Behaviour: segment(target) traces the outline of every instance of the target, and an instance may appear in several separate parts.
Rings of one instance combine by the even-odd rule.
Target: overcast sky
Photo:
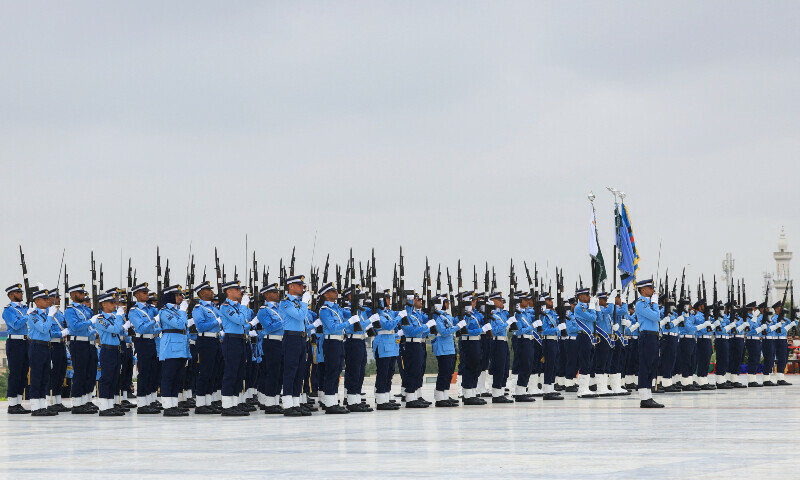
[[[118,282],[120,255],[132,258],[140,279],[154,282],[156,244],[173,265],[173,277],[183,282],[190,241],[198,264],[213,267],[213,247],[218,246],[224,263],[245,268],[245,234],[260,263],[273,267],[297,245],[299,265],[307,271],[316,234],[315,263],[324,262],[326,252],[343,264],[350,246],[364,261],[375,246],[381,283],[388,284],[400,244],[405,248],[409,283],[420,283],[425,256],[454,268],[459,257],[471,272],[473,263],[497,265],[500,288],[507,292],[508,260],[563,267],[569,284],[589,277],[587,192],[595,191],[601,248],[611,269],[614,201],[606,185],[625,190],[644,275],[655,274],[661,242],[661,272],[720,275],[725,251],[736,257],[736,274],[761,287],[763,271],[775,271],[772,256],[782,224],[793,248],[800,246],[798,177],[800,144],[800,6],[795,2],[274,2],[194,2],[6,2],[0,21],[2,72],[0,76],[0,160],[4,168],[0,277],[3,286],[21,280],[17,248],[24,247],[32,281],[54,286],[64,248],[72,282],[89,282],[89,250],[104,264],[107,288]]]

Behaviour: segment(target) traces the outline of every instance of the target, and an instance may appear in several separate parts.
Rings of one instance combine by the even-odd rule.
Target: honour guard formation
[[[568,294],[563,270],[555,268],[555,286],[523,261],[527,288],[520,287],[514,261],[509,264],[507,293],[499,290],[495,267],[484,265],[482,286],[475,266],[471,284],[465,282],[461,262],[434,275],[427,259],[419,290],[407,283],[402,247],[393,273],[392,288],[378,286],[374,249],[364,270],[351,251],[346,266],[332,269],[329,255],[322,272],[312,265],[308,277],[297,272],[294,250],[286,266],[281,259],[276,282],[270,282],[268,269],[259,270],[255,256],[244,283],[235,272],[229,280],[215,250],[215,281],[195,278],[194,256],[190,255],[185,286],[170,282],[169,260],[164,268],[157,248],[155,289],[141,279],[129,260],[127,285],[108,289],[91,253],[91,286],[70,280],[63,262],[63,289],[30,286],[24,254],[20,246],[23,280],[4,289],[10,301],[2,313],[8,332],[8,414],[48,417],[62,413],[116,417],[130,414],[175,417],[194,415],[249,416],[255,413],[295,417],[433,408],[480,407],[489,403],[513,405],[547,401],[637,395],[641,408],[661,408],[657,394],[785,386],[789,332],[797,329],[798,314],[791,283],[777,304],[749,299],[743,279],[721,292],[714,277],[707,288],[705,276],[699,278],[693,294],[684,272],[679,279],[661,278],[635,279],[637,255],[625,204],[615,207],[618,228],[614,255],[619,261],[621,288],[614,277],[609,292],[592,222],[592,285],[584,286],[580,277]],[[432,401],[423,397],[422,390],[428,355],[434,355],[438,369]],[[363,389],[370,348],[375,361],[374,406],[367,401]],[[401,375],[400,395],[391,395],[395,371]],[[458,393],[450,391],[455,373],[460,382]]]

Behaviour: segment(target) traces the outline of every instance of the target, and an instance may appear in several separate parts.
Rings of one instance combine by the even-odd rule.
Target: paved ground
[[[115,419],[65,414],[48,418],[5,415],[5,401],[0,406],[0,476],[7,478],[51,477],[66,478],[220,478],[264,478],[278,476],[297,478],[455,477],[484,478],[500,475],[521,478],[718,478],[800,478],[800,377],[790,376],[795,386],[661,395],[656,398],[668,407],[661,410],[639,410],[636,396],[578,400],[571,393],[565,401],[479,407],[435,408],[337,416],[317,414],[311,417],[289,418],[259,414],[244,418],[197,416],[178,418],[129,415]],[[432,401],[432,385],[425,385],[424,396]]]

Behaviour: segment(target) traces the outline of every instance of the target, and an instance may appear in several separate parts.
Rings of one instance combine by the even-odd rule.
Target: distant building
[[[788,251],[788,243],[785,232],[782,226],[778,241],[778,251],[774,252],[773,256],[776,262],[776,270],[773,279],[773,285],[774,297],[776,301],[780,301],[783,297],[785,290],[787,289],[790,278],[790,263],[792,256],[792,252]]]

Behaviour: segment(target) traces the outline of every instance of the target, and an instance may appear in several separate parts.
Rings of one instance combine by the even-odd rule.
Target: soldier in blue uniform
[[[278,312],[279,291],[276,282],[262,287],[259,292],[264,298],[264,303],[258,311],[256,321],[261,324],[263,336],[262,343],[262,362],[260,387],[261,399],[265,414],[283,414],[283,409],[280,404],[280,397],[282,382],[283,358],[283,348],[282,343],[284,331],[282,319]]]
[[[533,352],[533,335],[534,331],[532,313],[529,308],[528,296],[516,293],[514,301],[519,304],[514,316],[509,318],[509,322],[513,321],[517,329],[513,331],[512,346],[514,353],[514,363],[516,367],[516,383],[513,394],[515,402],[534,402],[535,398],[527,393],[535,359]]]
[[[357,288],[352,288],[345,294],[349,300],[344,308],[344,312],[349,319],[344,331],[346,339],[344,343],[345,369],[344,385],[346,394],[346,406],[349,411],[356,412],[369,412],[374,411],[366,403],[362,403],[360,394],[363,384],[367,359],[365,338],[368,327],[371,328],[371,324],[368,319],[371,313],[365,310],[360,304],[363,300],[363,296],[357,292]],[[356,302],[357,315],[349,316],[351,302]]]
[[[502,292],[494,292],[489,295],[488,299],[493,303],[495,307],[489,319],[491,326],[492,335],[491,354],[490,373],[492,376],[492,403],[512,403],[515,401],[505,396],[504,392],[509,374],[509,358],[510,354],[508,344],[508,312],[504,310],[505,300],[502,296]]]
[[[616,342],[612,337],[613,333],[612,328],[615,305],[608,303],[608,292],[598,292],[596,296],[598,304],[597,309],[597,319],[595,323],[595,335],[597,342],[594,352],[594,367],[595,381],[597,386],[596,393],[601,396],[613,396],[614,393],[610,385],[609,372],[610,364],[614,349],[616,348]]]
[[[729,349],[729,361],[727,369],[727,378],[733,388],[747,388],[741,373],[741,366],[744,356],[744,343],[743,320],[739,314],[740,308],[735,302],[731,307],[729,318],[730,336],[728,341]]]
[[[484,334],[491,329],[491,323],[483,325],[477,316],[475,310],[477,306],[477,299],[471,291],[461,293],[461,300],[464,311],[463,319],[457,326],[466,330],[466,334],[461,336],[462,346],[462,353],[461,362],[464,366],[462,372],[462,388],[464,405],[486,405],[487,403],[484,399],[477,396],[478,379],[481,374],[482,344],[481,339]]]
[[[162,363],[161,392],[162,402],[165,408],[163,412],[164,416],[176,417],[189,415],[188,410],[178,406],[178,396],[183,383],[182,378],[187,360],[190,356],[187,336],[188,312],[188,304],[184,299],[183,292],[178,284],[173,286],[165,287],[159,299],[161,309],[157,315],[162,328],[159,355],[159,359]]]
[[[787,386],[792,384],[785,380],[785,372],[788,361],[788,332],[797,325],[796,319],[788,318],[788,314],[782,323],[776,323],[777,327],[773,334],[776,336],[775,343],[775,348],[777,372],[776,377],[776,385],[781,386]],[[776,316],[780,315],[783,305],[780,305],[774,309]]]
[[[439,407],[459,407],[459,400],[449,398],[449,394],[451,379],[455,370],[456,358],[454,335],[459,329],[452,316],[448,313],[449,303],[446,294],[441,294],[434,299],[435,305],[434,319],[436,323],[436,334],[431,342],[433,353],[437,358],[438,372],[434,396],[434,406]]]
[[[338,292],[332,283],[327,283],[320,288],[320,294],[324,301],[319,310],[319,319],[323,331],[325,350],[323,383],[321,387],[323,394],[321,401],[326,414],[346,414],[350,411],[339,404],[338,398],[339,378],[341,373],[344,356],[344,346],[345,330],[350,318],[349,313],[337,305],[336,300],[338,296]]]
[[[418,294],[412,291],[406,295],[409,304],[397,314],[401,320],[401,328],[406,339],[404,364],[406,369],[405,390],[406,408],[427,408],[432,404],[421,398],[419,391],[422,385],[425,368],[426,340],[430,330],[427,324],[429,320],[422,310],[422,301]]]
[[[565,392],[572,393],[578,392],[578,386],[576,383],[576,379],[578,372],[578,337],[581,331],[575,319],[574,312],[574,308],[577,304],[576,298],[572,297],[567,300],[565,307],[565,313],[566,317],[564,323],[566,330],[567,336],[564,342],[565,368]]]
[[[392,402],[390,397],[396,359],[399,355],[398,339],[396,332],[399,322],[395,312],[391,310],[391,299],[388,291],[384,290],[380,300],[382,304],[376,307],[375,313],[370,317],[370,321],[377,334],[372,343],[373,352],[376,363],[375,398],[377,410],[396,410],[400,408],[399,404]]]
[[[63,405],[61,391],[66,376],[67,368],[67,351],[65,341],[66,335],[61,332],[68,332],[64,318],[64,314],[59,310],[60,302],[60,295],[58,289],[54,289],[50,291],[50,304],[58,309],[53,316],[54,322],[51,328],[51,337],[50,341],[51,353],[51,357],[50,394],[48,401],[48,409],[60,412],[68,412],[71,410]]]
[[[775,364],[775,341],[776,337],[775,332],[779,326],[776,322],[778,315],[778,309],[783,304],[779,301],[772,305],[774,313],[765,324],[767,328],[763,331],[762,342],[763,368],[762,367],[763,386],[778,386],[775,382],[775,375],[773,371]]]
[[[694,385],[693,378],[696,368],[696,337],[697,327],[695,324],[696,317],[692,312],[687,310],[676,318],[676,323],[679,328],[679,351],[677,359],[678,363],[678,368],[681,374],[681,387],[682,391],[699,391],[700,387]],[[696,311],[703,302],[702,298],[698,300],[691,308]]]
[[[664,393],[672,393],[681,392],[680,387],[674,384],[673,378],[676,367],[680,327],[675,322],[679,317],[678,312],[674,311],[669,314],[671,315],[662,318],[660,322],[662,335],[660,347],[660,353],[659,378],[656,384],[662,386],[655,392]],[[659,299],[663,302],[669,301],[665,294]],[[663,306],[660,314],[663,316]]]
[[[762,386],[757,380],[757,374],[762,352],[761,336],[766,327],[761,324],[761,311],[767,306],[763,303],[757,307],[754,301],[747,306],[753,305],[745,321],[748,323],[749,330],[745,332],[748,358],[747,371],[748,387],[760,387]]]
[[[712,347],[713,328],[712,321],[706,314],[708,309],[705,301],[697,307],[694,322],[697,329],[697,343],[696,368],[698,384],[701,390],[715,390],[717,386],[708,383],[708,372],[713,348]]]
[[[2,317],[8,331],[8,338],[6,342],[6,350],[8,370],[9,371],[7,387],[8,409],[8,414],[28,414],[32,412],[22,406],[22,402],[27,381],[28,364],[27,325],[27,308],[23,303],[23,293],[22,284],[14,284],[5,289],[6,293],[10,300],[10,304],[5,307]]]
[[[616,344],[612,354],[609,370],[609,384],[614,395],[629,395],[630,391],[622,385],[623,380],[622,377],[625,366],[625,358],[627,353],[628,343],[624,321],[627,317],[628,305],[622,302],[619,290],[613,290],[609,297],[613,300],[612,315],[612,331],[615,338]]]
[[[719,311],[722,313],[721,318],[714,319],[713,325],[715,330],[714,348],[716,353],[716,358],[715,375],[714,379],[717,389],[733,389],[732,383],[727,380],[727,370],[729,363],[729,333],[732,327],[730,324],[730,313],[731,303],[725,303]]]
[[[594,398],[598,396],[589,389],[590,380],[590,374],[592,370],[592,357],[594,346],[596,342],[594,334],[594,326],[597,320],[599,305],[596,298],[592,298],[588,288],[578,288],[575,295],[578,302],[574,309],[574,318],[579,330],[577,337],[577,353],[579,373],[578,378],[578,390],[577,394],[578,398]]]
[[[540,299],[542,306],[542,313],[541,317],[542,329],[541,335],[545,362],[544,363],[543,400],[564,400],[560,393],[555,391],[554,385],[558,358],[559,338],[561,331],[566,331],[566,323],[559,323],[559,318],[553,307],[553,298],[548,294],[543,294]],[[531,303],[530,296],[525,299]]]
[[[636,282],[637,290],[641,296],[636,300],[635,307],[636,316],[639,323],[639,368],[638,387],[641,408],[663,408],[664,405],[657,402],[652,398],[651,386],[656,377],[659,351],[659,341],[658,334],[659,330],[660,314],[658,303],[658,295],[655,291],[652,279]]]
[[[209,281],[204,281],[194,287],[195,296],[199,299],[192,310],[192,317],[187,324],[194,325],[197,331],[196,349],[197,353],[197,374],[195,390],[195,414],[217,414],[222,413],[222,408],[212,405],[215,387],[214,379],[217,374],[217,358],[220,353],[220,345],[219,336],[222,322],[217,308],[210,300],[215,296]]]
[[[34,292],[31,297],[35,305],[27,310],[25,317],[28,330],[28,358],[30,382],[30,400],[32,416],[54,416],[59,412],[47,409],[46,397],[49,391],[51,364],[50,348],[51,330],[55,321],[53,317],[57,311],[56,307],[52,306],[49,297],[49,291],[42,289]]]
[[[104,293],[98,297],[101,311],[91,319],[100,340],[99,360],[100,364],[100,378],[98,382],[98,397],[100,412],[100,416],[123,416],[126,412],[116,407],[115,396],[118,392],[120,369],[120,337],[125,329],[124,309],[118,306],[116,296],[112,293]]]
[[[219,307],[221,325],[224,335],[222,342],[222,352],[224,359],[224,368],[222,386],[222,416],[246,416],[250,413],[238,408],[245,371],[245,367],[249,327],[249,320],[246,308],[240,304],[243,298],[241,286],[239,281],[230,281],[222,285],[223,292],[226,296],[225,300]]]
[[[305,283],[302,275],[287,277],[286,282],[288,295],[280,304],[278,312],[283,321],[284,332],[282,341],[284,362],[283,377],[283,393],[282,400],[284,412],[284,416],[311,416],[311,411],[301,405],[300,399],[303,377],[303,367],[306,361],[306,338],[309,327],[306,323],[308,316],[308,301],[310,301],[310,295],[304,295]]]
[[[621,320],[621,324],[624,328],[623,333],[626,337],[628,341],[625,354],[624,381],[624,387],[629,390],[636,390],[638,383],[638,352],[639,324],[635,314],[635,304],[631,302],[628,306],[628,310],[627,314],[623,320]]]
[[[136,301],[128,313],[128,320],[133,327],[135,334],[133,341],[136,352],[138,373],[137,380],[137,414],[159,414],[161,410],[154,405],[158,388],[158,380],[157,373],[159,361],[156,349],[156,338],[161,331],[161,328],[150,311],[150,307],[147,303],[149,296],[148,283],[141,283],[130,289]]]
[[[91,401],[91,394],[94,388],[97,366],[96,349],[91,341],[95,335],[91,320],[93,315],[90,307],[84,304],[88,299],[84,284],[69,286],[67,292],[70,297],[70,304],[65,310],[65,320],[69,330],[68,334],[70,338],[69,348],[74,370],[71,390],[72,398],[72,414],[94,414],[99,410]]]

